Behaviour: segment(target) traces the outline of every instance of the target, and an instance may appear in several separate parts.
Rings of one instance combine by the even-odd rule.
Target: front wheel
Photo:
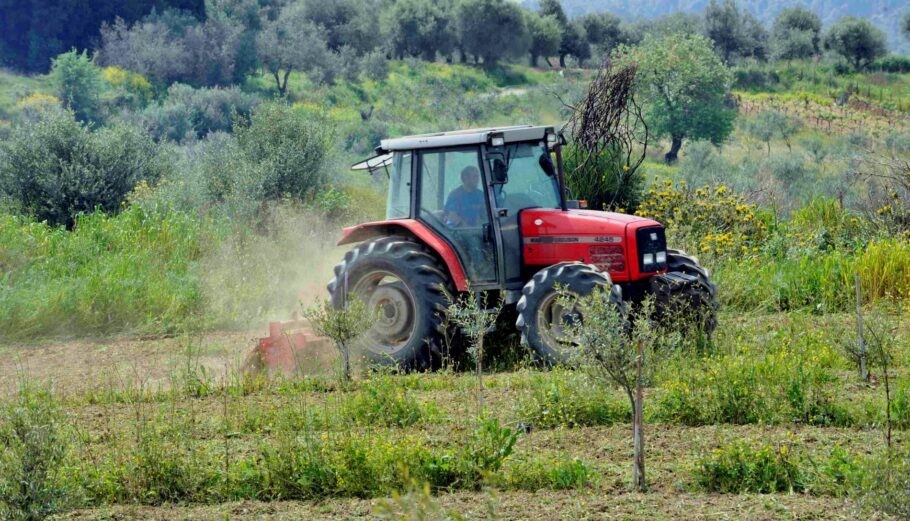
[[[535,274],[522,290],[522,295],[517,304],[518,318],[516,324],[521,333],[522,343],[532,349],[539,360],[548,365],[568,362],[577,352],[577,347],[569,337],[567,329],[574,323],[583,319],[577,309],[566,309],[560,298],[560,290],[581,297],[589,295],[599,288],[609,293],[611,301],[620,310],[622,306],[620,295],[612,290],[613,284],[608,274],[597,270],[594,266],[573,262],[563,262],[546,268]]]
[[[659,319],[666,323],[678,322],[678,325],[686,325],[710,337],[717,325],[717,314],[719,306],[716,295],[716,285],[710,280],[708,271],[698,263],[697,259],[680,250],[667,249],[667,275],[682,274],[687,280],[681,284],[657,284],[658,278],[652,279],[652,291],[656,297],[656,309]]]
[[[363,243],[349,251],[335,269],[335,276],[327,286],[335,308],[341,308],[348,297],[360,298],[377,318],[373,326],[359,338],[356,344],[372,362],[384,365],[396,365],[406,369],[422,370],[431,366],[431,352],[437,351],[443,327],[441,314],[446,310],[446,292],[451,290],[451,284],[439,262],[425,247],[404,237],[389,237]]]

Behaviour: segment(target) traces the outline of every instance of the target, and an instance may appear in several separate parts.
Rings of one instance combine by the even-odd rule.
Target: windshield
[[[491,149],[488,157],[491,171],[496,171],[496,161],[503,162],[508,174],[508,182],[494,185],[494,192],[498,208],[507,208],[512,215],[525,208],[560,208],[560,201],[558,183],[555,175],[548,174],[541,165],[541,162],[551,159],[549,149],[542,143],[530,142],[526,143],[515,143]]]

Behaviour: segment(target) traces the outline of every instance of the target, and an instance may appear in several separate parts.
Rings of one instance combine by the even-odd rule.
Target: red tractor
[[[389,177],[386,220],[345,228],[339,244],[357,244],[336,267],[328,289],[334,304],[341,307],[349,294],[362,299],[379,318],[361,342],[367,356],[380,363],[392,363],[415,370],[429,367],[442,342],[448,294],[484,291],[499,292],[507,305],[514,304],[522,340],[544,363],[566,362],[573,349],[563,330],[567,321],[580,319],[574,310],[563,309],[558,296],[561,290],[584,296],[599,287],[608,291],[614,300],[638,301],[653,294],[658,310],[688,308],[709,335],[716,323],[715,286],[697,260],[680,251],[667,249],[664,228],[656,221],[636,216],[582,209],[578,201],[567,200],[560,149],[566,142],[551,126],[517,126],[504,128],[468,130],[382,140],[377,155],[352,167],[356,170],[385,171]]]

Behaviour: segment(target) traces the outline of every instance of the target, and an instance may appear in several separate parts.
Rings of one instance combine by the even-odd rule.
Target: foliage
[[[566,427],[570,428],[599,425],[609,425],[630,420],[630,411],[628,405],[612,394],[604,392],[603,388],[584,374],[556,367],[546,378],[535,374],[531,392],[523,395],[519,400],[518,406],[522,420],[536,428]]]
[[[775,446],[765,444],[755,448],[743,441],[735,441],[716,450],[708,457],[701,460],[696,469],[696,478],[700,487],[708,491],[724,493],[747,493],[801,492],[805,487],[804,478],[799,468],[798,459],[788,443]]]
[[[543,16],[533,13],[526,14],[526,22],[530,35],[530,65],[537,67],[539,57],[543,56],[546,60],[558,52],[561,40],[561,28],[556,18],[549,16]]]
[[[201,22],[186,11],[166,10],[159,13],[155,12],[132,24],[119,17],[111,24],[106,22],[101,28],[101,46],[97,55],[102,65],[117,66],[143,75],[161,87],[166,87],[175,81],[197,86],[229,85],[236,79],[235,70],[238,64],[238,56],[243,52],[245,27],[238,21],[214,11]]]
[[[886,37],[883,32],[865,19],[847,16],[840,19],[828,29],[823,40],[825,48],[841,56],[850,62],[854,69],[858,71],[864,69],[876,59],[883,56],[887,53]]]
[[[154,97],[153,87],[147,78],[137,73],[126,70],[120,67],[112,66],[108,66],[101,69],[101,76],[114,92],[118,104],[122,104],[128,107],[138,108],[143,107]]]
[[[759,21],[748,13],[741,14],[738,6],[735,0],[724,0],[721,4],[716,0],[712,0],[705,8],[704,15],[704,21],[705,35],[712,41],[718,53],[725,63],[731,63],[735,57],[749,57],[764,58],[766,54],[766,49],[768,34]]]
[[[93,131],[86,125],[75,120],[73,112],[49,111],[38,120],[24,123],[10,139],[0,143],[0,191],[8,195],[25,213],[50,224],[72,227],[78,214],[99,209],[109,212],[118,211],[127,194],[141,181],[155,182],[171,168],[166,159],[147,134],[136,127],[120,124]]]
[[[631,170],[624,153],[615,143],[595,156],[590,156],[584,161],[582,155],[574,151],[575,143],[570,143],[569,148],[565,150],[564,168],[567,185],[573,198],[587,200],[590,208],[598,210],[633,212],[638,208],[642,201],[646,184],[644,176],[640,170]]]
[[[448,56],[455,46],[454,22],[450,13],[437,3],[426,0],[401,0],[394,3],[390,10],[384,12],[383,20],[393,54],[399,58],[421,56],[430,61],[434,61],[437,55]]]
[[[732,131],[736,111],[727,105],[726,97],[732,78],[731,72],[712,51],[710,41],[699,35],[657,37],[647,36],[642,43],[635,47],[621,46],[614,52],[614,60],[619,64],[635,63],[638,67],[638,78],[639,90],[647,109],[646,115],[649,131],[656,137],[669,136],[673,145],[665,158],[672,163],[684,139],[706,139],[716,144],[722,142]]]
[[[43,519],[67,506],[70,489],[63,478],[61,468],[69,449],[68,437],[64,429],[65,419],[60,406],[49,389],[39,388],[26,384],[20,386],[17,396],[13,399],[0,404],[0,504],[0,515],[7,519],[36,520]]]
[[[203,307],[198,280],[190,270],[199,261],[207,238],[218,234],[209,223],[189,214],[147,211],[132,205],[116,217],[97,212],[77,217],[73,232],[23,218],[5,215],[0,218],[0,266],[4,275],[0,280],[0,333],[4,338],[21,340],[58,335],[92,335],[122,332],[157,333],[176,332],[188,326],[205,327],[195,319]]]
[[[53,61],[50,75],[58,98],[63,102],[64,106],[73,112],[78,120],[84,122],[97,120],[101,94],[104,84],[100,70],[91,60],[85,51],[78,53],[74,50],[57,56]]]
[[[482,61],[485,66],[489,67],[506,58],[519,56],[527,52],[529,45],[529,35],[522,9],[518,5],[506,0],[463,0],[456,5],[457,32],[461,50]]]
[[[782,10],[775,19],[772,30],[771,45],[771,53],[773,58],[780,60],[805,59],[817,54],[820,50],[821,19],[814,12],[800,7],[791,7]]]
[[[149,131],[156,140],[169,140],[177,142],[192,141],[202,138],[212,132],[229,132],[239,121],[249,117],[252,110],[260,101],[256,96],[245,93],[236,87],[222,88],[218,87],[194,89],[190,86],[174,82],[168,89],[166,98],[159,103],[150,105],[129,119],[134,119]]]
[[[905,447],[894,451],[889,451],[878,455],[869,462],[869,481],[864,488],[866,492],[864,500],[878,510],[894,516],[899,519],[904,519],[910,516],[910,455]]]
[[[289,3],[275,20],[267,22],[257,38],[256,43],[257,55],[262,64],[274,77],[279,94],[286,94],[288,80],[293,70],[299,70],[313,75],[314,79],[322,80],[329,63],[330,55],[327,46],[325,29],[308,20],[304,3]]]
[[[755,252],[768,236],[769,226],[767,217],[754,205],[748,203],[743,196],[735,193],[724,185],[708,186],[692,189],[681,183],[676,184],[669,180],[656,184],[646,192],[645,199],[635,214],[652,218],[664,224],[677,241],[699,253],[709,253],[721,256],[728,255],[740,258]]]
[[[312,306],[306,309],[303,314],[318,335],[326,337],[332,340],[342,357],[342,378],[346,381],[351,380],[350,353],[354,340],[368,331],[376,319],[374,311],[361,300],[352,296],[339,307],[329,301],[318,301]],[[373,399],[380,398],[375,393]]]
[[[240,121],[234,128],[243,168],[249,170],[253,186],[229,186],[228,191],[237,196],[251,197],[255,200],[277,200],[284,197],[305,199],[324,187],[327,181],[326,163],[335,131],[329,122],[320,114],[314,114],[295,109],[280,101],[260,105],[253,111],[249,121]]]

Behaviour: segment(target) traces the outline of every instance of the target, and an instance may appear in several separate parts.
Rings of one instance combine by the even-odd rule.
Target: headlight
[[[650,265],[654,263],[654,255],[650,253],[648,253],[643,255],[643,264],[648,265]]]
[[[662,264],[666,263],[666,251],[656,252],[656,261],[658,264]]]

